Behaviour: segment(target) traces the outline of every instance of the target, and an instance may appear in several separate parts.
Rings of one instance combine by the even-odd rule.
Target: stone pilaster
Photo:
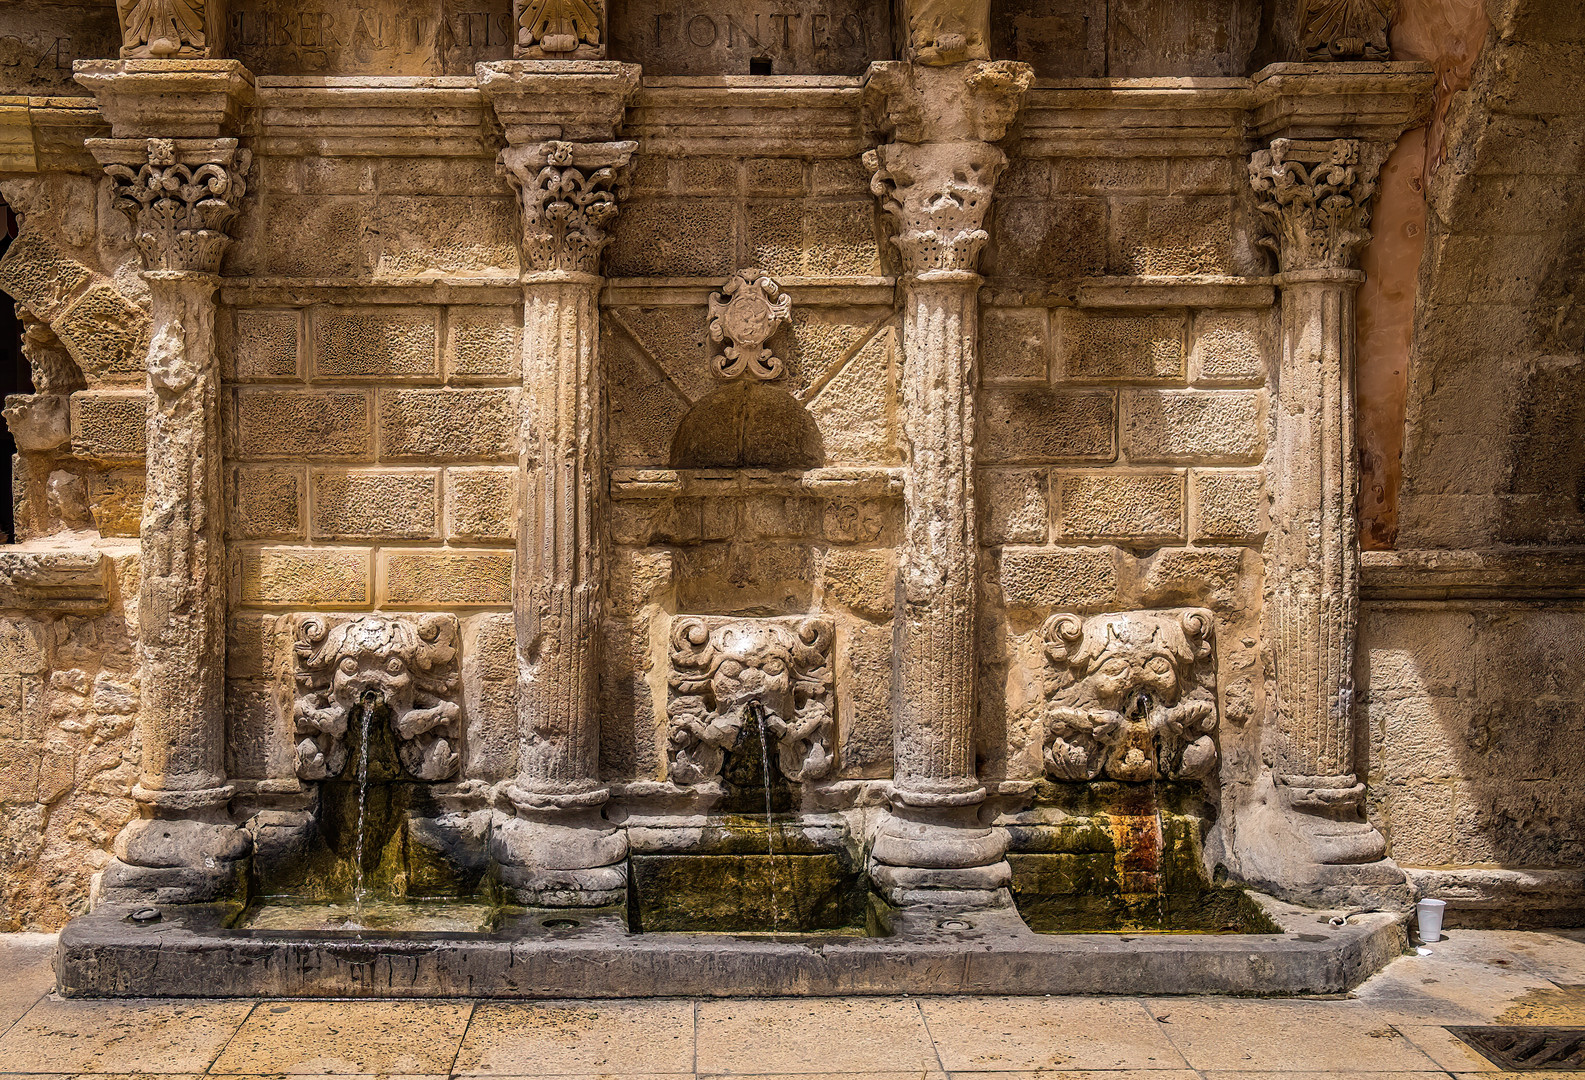
[[[508,145],[500,154],[500,169],[519,194],[524,308],[522,369],[525,409],[520,450],[523,503],[514,576],[518,671],[519,773],[502,791],[513,812],[501,815],[492,832],[491,850],[504,886],[522,902],[540,905],[593,906],[622,901],[626,888],[626,834],[610,826],[601,815],[608,794],[598,775],[598,676],[606,551],[604,519],[604,384],[599,352],[599,266],[618,208],[621,176],[636,146],[633,142],[549,140]],[[583,117],[584,128],[612,133],[620,124],[626,95],[636,83],[636,69],[611,63],[605,73],[582,70],[577,79],[597,78],[609,93],[592,98],[608,106],[604,117]],[[568,76],[542,72],[538,78],[517,79],[491,99],[499,111],[516,117],[507,134],[529,128],[521,94],[553,99]],[[588,99],[570,107],[574,115],[590,111]]]
[[[875,837],[871,868],[874,881],[896,902],[925,901],[952,891],[968,901],[1009,883],[1005,836],[981,823],[979,811],[986,793],[976,778],[974,760],[977,539],[973,484],[977,325],[978,261],[988,236],[982,225],[1006,157],[993,143],[1003,136],[1031,79],[1027,66],[979,62],[946,67],[884,63],[871,68],[867,103],[877,124],[895,138],[864,155],[874,190],[896,229],[893,239],[903,273],[898,292],[903,314],[903,430],[908,450],[895,650],[899,666],[894,702],[895,777],[889,818]]]
[[[147,444],[145,505],[140,533],[139,640],[142,710],[138,719],[143,765],[134,793],[142,813],[116,838],[115,859],[103,872],[101,898],[112,901],[192,902],[232,895],[243,889],[251,837],[231,821],[225,768],[224,667],[226,580],[218,363],[214,337],[215,295],[230,225],[244,195],[249,156],[232,137],[135,137],[129,129],[158,133],[164,112],[190,130],[199,109],[182,100],[182,89],[211,99],[217,88],[250,83],[240,65],[221,61],[188,73],[156,60],[160,95],[141,95],[142,65],[127,61],[90,71],[84,81],[119,115],[137,119],[114,127],[115,138],[90,140],[88,146],[113,182],[113,205],[129,217],[151,296],[151,337],[147,359]]]
[[[1364,275],[1356,268],[1356,250],[1367,241],[1376,174],[1387,148],[1358,140],[1307,141],[1278,139],[1251,159],[1250,179],[1271,235],[1264,241],[1278,254],[1281,313],[1280,367],[1276,381],[1272,530],[1268,580],[1268,617],[1275,672],[1275,770],[1259,822],[1245,821],[1238,830],[1247,876],[1285,891],[1331,900],[1403,882],[1403,875],[1385,855],[1385,841],[1363,816],[1364,787],[1356,775],[1352,671],[1359,584],[1354,385],[1354,292]]]

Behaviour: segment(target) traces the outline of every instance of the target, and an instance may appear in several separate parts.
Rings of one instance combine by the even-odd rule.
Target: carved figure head
[[[298,775],[308,780],[338,776],[346,763],[345,731],[351,711],[376,699],[388,708],[402,765],[411,775],[424,780],[446,780],[457,770],[460,709],[455,699],[458,682],[455,659],[456,619],[451,615],[427,614],[414,617],[364,616],[333,626],[317,615],[301,619],[297,628],[294,717],[298,739]]]
[[[674,782],[686,784],[714,778],[720,775],[726,752],[736,744],[746,722],[752,727],[762,720],[769,736],[776,738],[780,770],[792,781],[819,779],[831,770],[832,682],[830,667],[831,621],[824,618],[743,619],[679,617],[672,629],[669,715],[670,773]]]
[[[1044,628],[1048,664],[1045,757],[1048,772],[1060,779],[1092,779],[1102,774],[1119,781],[1205,776],[1215,767],[1218,752],[1210,735],[1216,725],[1211,613],[1203,608],[1104,614],[1085,619],[1067,613],[1051,616]]]

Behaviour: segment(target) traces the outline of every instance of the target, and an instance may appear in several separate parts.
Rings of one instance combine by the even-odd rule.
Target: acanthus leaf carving
[[[518,54],[525,56],[543,55],[556,56],[599,55],[604,4],[596,0],[518,0],[516,15]]]
[[[1302,49],[1309,60],[1367,61],[1390,59],[1389,31],[1393,5],[1391,0],[1300,0],[1299,23]]]
[[[519,193],[525,270],[533,272],[557,271],[597,274],[602,252],[610,240],[610,229],[619,210],[623,172],[636,148],[636,142],[582,143],[551,141],[524,146],[512,146],[500,151],[500,168]]]
[[[89,146],[113,158],[104,167],[114,183],[113,205],[132,221],[135,242],[147,270],[217,274],[230,237],[225,230],[238,212],[246,191],[245,174],[252,158],[249,151],[238,148],[235,139],[193,141],[150,138],[142,141],[92,140]]]
[[[398,617],[372,615],[353,618],[334,626],[322,616],[309,616],[298,619],[294,646],[292,715],[297,746],[297,774],[301,779],[315,780],[338,777],[346,766],[348,721],[366,694],[375,693],[388,709],[402,767],[416,779],[436,781],[450,778],[458,770],[461,710],[458,704],[457,621],[451,614],[432,614]]]
[[[210,56],[210,7],[219,0],[118,0],[117,6],[122,38],[120,56],[124,59],[177,59],[204,58]]]
[[[975,271],[989,234],[982,228],[996,179],[1007,161],[1002,151],[987,142],[970,141],[926,144],[896,143],[884,144],[864,153],[863,162],[872,174],[871,189],[893,221],[897,232],[892,238],[907,272],[917,274],[933,271]]]
[[[749,711],[756,702],[768,735],[775,740],[778,765],[785,778],[798,783],[827,777],[833,768],[834,699],[831,650],[834,624],[826,617],[747,618],[680,616],[674,621],[670,637],[668,772],[675,784],[692,784],[719,778],[728,753],[756,722]]]
[[[1361,142],[1350,139],[1322,141],[1275,139],[1269,148],[1253,154],[1248,172],[1259,210],[1269,219],[1272,234],[1259,241],[1278,253],[1281,270],[1352,269],[1356,250],[1370,239],[1371,200],[1380,161],[1369,159]]]
[[[722,347],[720,353],[713,353],[710,360],[713,373],[724,381],[746,376],[763,381],[773,380],[783,374],[786,365],[764,344],[781,326],[791,322],[791,300],[767,274],[757,268],[741,269],[726,282],[721,292],[712,293],[708,302],[708,332],[711,342]]]
[[[1061,612],[1048,619],[1043,630],[1047,663],[1044,756],[1047,773],[1061,780],[1091,780],[1103,776],[1113,780],[1204,779],[1216,772],[1218,753],[1213,734],[1217,726],[1212,614],[1206,609],[1189,608],[1104,614],[1087,618]]]

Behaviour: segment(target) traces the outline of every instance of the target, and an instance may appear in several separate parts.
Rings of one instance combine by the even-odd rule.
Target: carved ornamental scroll
[[[712,344],[722,350],[711,355],[711,370],[724,381],[746,377],[767,382],[782,375],[786,365],[764,344],[782,326],[790,323],[792,301],[767,274],[757,268],[741,269],[726,282],[721,292],[712,293],[709,299],[708,335]]]
[[[834,708],[832,665],[833,621],[824,617],[746,618],[683,616],[673,623],[670,648],[668,753],[670,778],[679,785],[718,779],[727,754],[741,737],[757,739],[750,707],[756,702],[768,736],[775,740],[778,764],[784,776],[796,782],[820,779],[831,773]]]
[[[350,718],[372,693],[386,706],[397,741],[398,758],[408,773],[421,780],[446,780],[455,774],[459,760],[460,720],[456,617],[448,614],[427,614],[410,617],[366,616],[333,626],[319,616],[304,617],[298,624],[294,649],[293,723],[297,742],[297,773],[301,779],[314,780],[338,777],[347,763],[346,734]]]
[[[1159,779],[1203,779],[1214,774],[1219,756],[1213,735],[1217,725],[1212,614],[1203,608],[1101,614],[1087,619],[1062,613],[1048,619],[1044,631],[1047,662],[1044,756],[1047,772],[1056,779],[1145,781]]]
[[[1306,57],[1313,60],[1385,60],[1390,58],[1389,32],[1393,6],[1392,0],[1299,0],[1298,22],[1302,49]]]
[[[1380,162],[1363,160],[1367,149],[1360,141],[1347,139],[1324,141],[1275,139],[1268,150],[1257,151],[1251,158],[1250,177],[1259,210],[1266,216],[1273,233],[1257,241],[1277,253],[1282,270],[1344,269],[1353,267],[1356,249],[1370,239],[1371,199],[1376,189],[1375,179]]]

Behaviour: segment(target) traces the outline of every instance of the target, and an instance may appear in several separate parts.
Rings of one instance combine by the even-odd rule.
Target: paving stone
[[[618,1070],[637,1072],[682,1073],[694,1070],[694,1005],[686,1001],[661,1000],[637,1002],[480,1003],[453,1067],[458,1074],[535,1076],[584,1071],[606,1073]]]
[[[216,1074],[259,1073],[321,1074],[326,1073],[447,1073],[451,1068],[474,1008],[471,1003],[429,1002],[373,1002],[264,1001],[258,1005],[229,1042],[210,1071]]]

